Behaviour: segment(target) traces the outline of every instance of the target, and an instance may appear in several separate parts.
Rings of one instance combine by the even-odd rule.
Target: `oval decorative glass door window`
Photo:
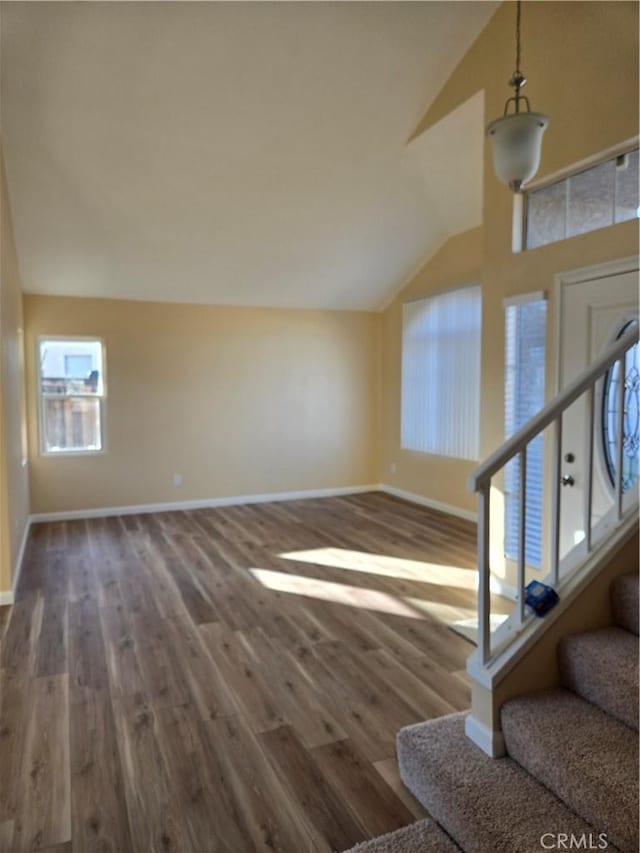
[[[640,385],[639,348],[637,343],[626,355],[624,377],[623,455],[622,476],[622,488],[625,493],[637,483],[639,474],[640,420]],[[605,375],[604,383],[602,413],[602,430],[604,457],[611,484],[615,485],[616,477],[617,455],[618,393],[620,378],[619,362],[616,362]],[[618,338],[639,323],[635,319],[626,323],[619,331]]]

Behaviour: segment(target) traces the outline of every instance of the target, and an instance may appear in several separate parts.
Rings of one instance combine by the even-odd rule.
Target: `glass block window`
[[[526,248],[530,249],[639,217],[640,213],[639,175],[638,171],[639,151],[636,149],[623,155],[608,160],[526,194]]]
[[[508,439],[541,409],[544,403],[546,334],[546,299],[537,299],[525,303],[508,305],[506,311],[505,433]],[[525,549],[526,564],[540,568],[542,557],[543,517],[543,435],[539,436],[529,443],[527,450]],[[519,511],[520,471],[519,456],[506,465],[504,490],[505,496],[505,555],[516,560],[519,548]]]
[[[624,493],[636,485],[639,477],[640,422],[640,377],[638,343],[626,355],[625,362],[624,391],[623,444],[622,486]],[[620,378],[619,364],[616,362],[607,373],[605,377],[602,412],[602,433],[604,456],[611,485],[615,486],[617,462],[617,435],[619,407],[618,393]],[[620,330],[618,338],[627,331],[639,323],[633,319]]]

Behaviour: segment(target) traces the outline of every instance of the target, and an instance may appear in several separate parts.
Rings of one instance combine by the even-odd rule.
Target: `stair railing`
[[[555,587],[560,577],[561,481],[563,413],[582,395],[586,395],[588,417],[585,450],[585,479],[584,526],[586,554],[590,554],[594,545],[592,519],[596,385],[617,361],[619,368],[615,486],[615,511],[614,528],[619,527],[623,519],[623,459],[625,379],[625,355],[638,343],[638,325],[627,331],[580,375],[477,468],[468,481],[469,490],[478,494],[478,558],[479,576],[478,599],[478,651],[480,666],[487,667],[498,652],[504,652],[504,642],[498,650],[491,647],[490,495],[492,479],[514,458],[519,458],[519,533],[517,567],[517,597],[516,616],[519,626],[525,623],[526,467],[528,445],[548,427],[552,425],[551,552],[549,583]]]

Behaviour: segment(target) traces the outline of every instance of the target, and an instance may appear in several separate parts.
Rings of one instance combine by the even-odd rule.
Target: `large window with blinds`
[[[510,437],[541,409],[544,403],[546,323],[546,301],[543,294],[535,294],[518,303],[506,305],[506,352],[505,418],[506,438]],[[529,443],[527,451],[526,480],[525,558],[527,565],[540,568],[542,559],[543,515],[543,435]],[[520,465],[517,456],[505,468],[505,553],[507,557],[517,559],[519,543],[519,511]]]
[[[475,285],[406,303],[403,308],[401,422],[401,445],[403,449],[471,460],[479,459],[480,369],[481,347],[481,289]]]

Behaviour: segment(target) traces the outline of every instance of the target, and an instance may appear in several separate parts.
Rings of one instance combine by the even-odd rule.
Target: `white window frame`
[[[104,455],[107,451],[106,408],[107,390],[106,348],[104,339],[98,336],[72,336],[48,335],[44,334],[39,336],[36,341],[37,393],[39,448],[39,455],[53,458],[64,457],[93,456]],[[102,394],[67,395],[47,395],[42,393],[41,352],[41,343],[50,341],[54,343],[83,342],[99,343],[101,348],[102,384]],[[44,417],[44,400],[51,397],[60,398],[98,399],[100,412],[100,431],[101,445],[100,449],[73,449],[47,450],[45,444]]]

